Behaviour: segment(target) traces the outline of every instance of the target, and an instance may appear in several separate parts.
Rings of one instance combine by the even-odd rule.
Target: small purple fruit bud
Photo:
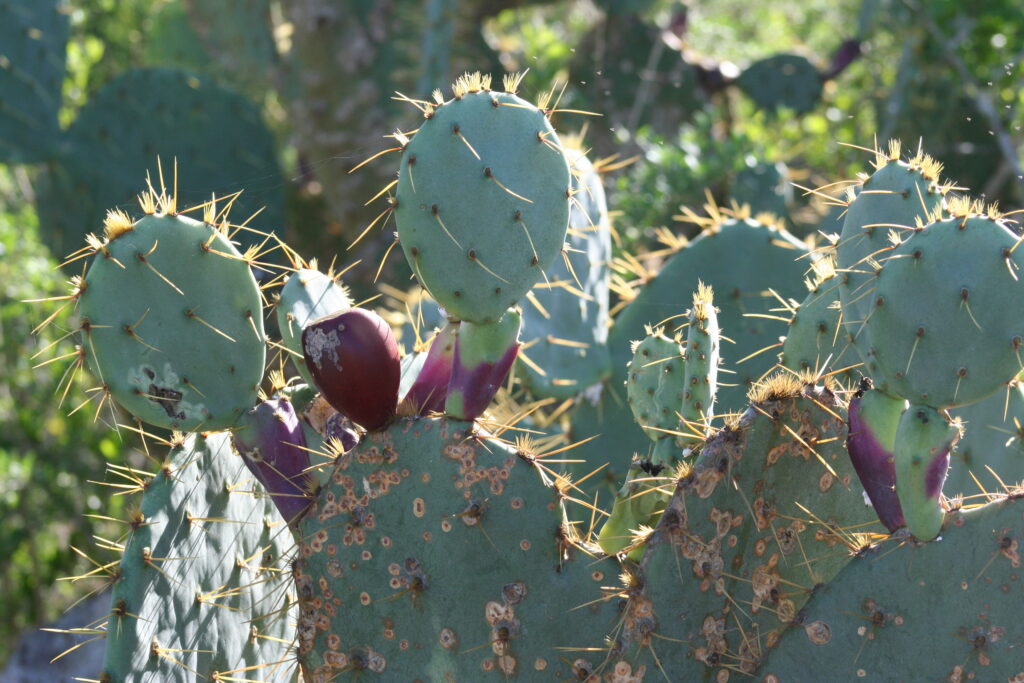
[[[482,324],[463,322],[460,326],[445,409],[450,416],[463,420],[472,420],[482,414],[505,379],[518,353],[520,345],[518,338],[522,318],[515,310],[508,310],[498,322]]]
[[[850,401],[848,412],[849,424],[847,447],[854,468],[882,524],[891,532],[905,525],[905,520],[896,489],[896,474],[894,458],[896,431],[906,402],[869,388],[860,392]]]
[[[432,342],[425,360],[415,381],[402,401],[410,406],[416,415],[424,415],[431,412],[444,412],[452,370],[459,327],[458,321],[448,323],[437,335]]]
[[[290,523],[296,523],[310,502],[309,497],[313,484],[308,472],[310,465],[310,456],[300,421],[288,399],[273,399],[260,404],[244,415],[238,429],[232,433],[235,448],[242,456],[247,466],[267,490],[284,519]]]

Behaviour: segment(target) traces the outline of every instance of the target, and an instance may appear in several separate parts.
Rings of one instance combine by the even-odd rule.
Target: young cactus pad
[[[568,220],[570,188],[568,164],[546,114],[511,92],[490,91],[489,80],[476,74],[457,81],[453,100],[428,105],[418,131],[405,146],[400,168],[395,215],[403,251],[417,279],[447,312],[458,319],[479,323],[494,322],[537,282],[563,247]]]
[[[628,372],[626,387],[628,402],[635,421],[656,446],[651,460],[659,465],[672,464],[677,458],[673,435],[680,431],[680,419],[678,413],[683,403],[686,390],[683,351],[678,339],[669,339],[659,330],[648,330],[649,334],[634,345],[634,355],[627,368]]]
[[[289,681],[294,674],[294,613],[288,609],[292,600],[286,556],[293,546],[292,537],[272,502],[231,448],[231,435],[227,432],[176,438],[161,470],[147,483],[139,510],[130,520],[131,527],[113,587],[113,606],[107,622],[107,649],[100,681],[112,683],[192,683],[198,680],[228,680],[240,675],[250,680]]]
[[[521,325],[521,315],[515,310],[508,310],[499,321],[487,324],[461,323],[455,344],[445,408],[448,415],[461,420],[472,420],[483,413],[504,381],[514,362],[520,347],[518,336]]]
[[[150,202],[147,216],[133,224],[124,213],[112,212],[105,223],[105,240],[89,243],[96,254],[77,295],[86,360],[104,390],[138,419],[160,427],[181,430],[214,430],[228,428],[256,402],[256,390],[264,370],[265,346],[261,297],[249,266],[221,228],[174,213],[173,199],[163,196],[160,215]]]
[[[928,541],[935,539],[941,530],[944,514],[944,509],[940,500],[953,445],[959,436],[958,426],[952,423],[946,414],[929,407],[911,404],[902,415],[896,432],[894,455],[897,495],[910,532],[919,540]]]
[[[692,448],[702,443],[708,433],[717,391],[717,379],[720,356],[720,334],[712,289],[700,282],[693,296],[693,305],[688,314],[687,337],[685,355],[685,385],[683,399],[679,407],[683,436],[677,437],[677,443],[683,448]]]
[[[474,431],[473,423],[442,419],[400,419],[384,431],[369,434],[350,454],[338,461],[330,480],[302,524],[300,552],[295,574],[300,601],[299,658],[308,682],[415,680],[501,681],[574,680],[582,665],[577,657],[600,663],[602,652],[586,652],[616,620],[615,600],[604,600],[601,588],[619,572],[614,560],[594,560],[574,545],[572,528],[565,524],[560,489],[545,482],[542,459]]]

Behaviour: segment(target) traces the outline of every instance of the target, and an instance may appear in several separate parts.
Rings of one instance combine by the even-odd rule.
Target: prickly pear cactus
[[[965,424],[964,434],[957,443],[951,458],[950,468],[943,490],[945,495],[951,498],[959,494],[970,496],[998,489],[1002,485],[1024,481],[1024,396],[1024,386],[1018,381],[1014,381],[1004,391],[1000,391],[976,403],[953,410],[952,414]]]
[[[557,258],[546,272],[546,279],[534,286],[523,305],[523,328],[521,337],[528,350],[520,352],[519,377],[534,397],[566,399],[607,378],[612,372],[610,355],[607,348],[611,249],[611,227],[601,177],[581,150],[570,150],[573,198],[571,205],[564,260]]]
[[[261,298],[248,264],[228,240],[227,228],[176,214],[175,198],[150,193],[144,197],[145,217],[133,223],[124,213],[112,212],[106,221],[103,241],[95,237],[80,254],[94,253],[86,277],[78,283],[77,296],[85,358],[103,391],[144,422],[173,430],[223,429],[231,426],[253,404],[264,367],[265,343]]]
[[[752,406],[736,421],[706,442],[696,463],[679,481],[674,495],[654,532],[646,539],[647,551],[627,583],[629,598],[620,631],[611,635],[613,662],[634,671],[663,672],[673,680],[720,679],[731,671],[752,674],[819,585],[828,582],[849,560],[871,532],[879,531],[845,452],[845,410],[828,388],[805,385],[788,375],[776,375],[754,390]]]
[[[875,369],[870,337],[865,325],[874,309],[878,272],[893,246],[889,238],[890,231],[902,232],[911,229],[941,207],[947,188],[940,183],[941,165],[926,155],[920,153],[907,161],[901,161],[901,145],[894,141],[889,144],[888,154],[878,151],[874,163],[876,171],[864,180],[848,207],[836,251],[836,267],[840,274],[839,295],[842,307],[842,317],[847,337],[857,350],[865,364],[864,372],[871,376]]]
[[[452,317],[478,323],[494,322],[539,280],[563,247],[568,219],[570,188],[568,164],[545,112],[515,95],[518,78],[506,78],[506,92],[490,91],[490,79],[474,73],[457,81],[453,99],[444,101],[438,90],[434,102],[423,105],[424,119],[415,135],[404,145],[394,210],[402,249],[417,279]]]
[[[678,459],[674,436],[681,433],[679,411],[684,401],[686,389],[683,349],[678,338],[670,339],[659,329],[650,333],[635,344],[633,357],[627,367],[628,373],[626,383],[627,399],[635,421],[654,444],[654,450],[649,459],[661,465],[672,464]]]
[[[838,381],[852,386],[863,370],[861,360],[845,334],[839,329],[841,321],[838,285],[840,281],[835,272],[834,261],[826,257],[813,263],[814,276],[806,281],[810,290],[802,302],[790,308],[792,314],[780,357],[780,364],[798,373],[807,372],[830,375]]]
[[[737,79],[737,84],[760,108],[773,112],[781,108],[791,109],[797,114],[804,114],[813,110],[821,98],[822,88],[822,79],[816,68],[803,56],[791,54],[777,54],[753,63],[744,70]]]
[[[1024,260],[1024,254],[1015,251],[1019,239],[1001,219],[978,213],[978,206],[950,206],[955,216],[930,223],[897,246],[885,258],[872,298],[872,309],[866,325],[878,371],[872,374],[879,388],[929,406],[948,407],[973,403],[994,393],[1022,371],[1020,349],[1024,339],[1024,285],[1019,277]]]
[[[631,358],[630,343],[644,335],[645,325],[655,326],[685,314],[687,302],[681,293],[697,291],[700,281],[714,289],[719,328],[735,343],[722,345],[723,368],[730,373],[717,389],[717,405],[727,407],[744,405],[748,388],[773,366],[775,359],[770,350],[786,330],[773,311],[778,300],[768,293],[769,288],[783,298],[801,298],[807,247],[783,229],[750,219],[727,218],[713,225],[675,253],[652,280],[647,281],[618,316],[608,338],[614,370],[597,403],[582,399],[574,416],[572,428],[575,441],[600,434],[601,436],[575,452],[575,457],[588,460],[579,468],[583,474],[608,461],[610,454],[628,454],[647,451],[647,441],[625,407],[626,364]]]
[[[356,449],[338,462],[329,482],[301,526],[299,559],[295,573],[301,608],[299,623],[299,659],[308,681],[375,680],[571,680],[601,660],[600,653],[585,652],[616,620],[614,605],[599,590],[619,570],[613,561],[592,559],[574,544],[575,531],[564,522],[559,484],[550,485],[542,458],[508,447],[465,422],[432,418],[402,419],[387,430],[368,435]]]
[[[64,254],[78,247],[87,233],[95,230],[109,207],[131,205],[138,191],[140,181],[160,157],[168,170],[175,159],[189,175],[179,190],[183,204],[200,205],[216,194],[223,209],[233,193],[241,192],[232,204],[232,216],[249,228],[272,231],[284,224],[284,183],[276,155],[273,137],[263,122],[258,108],[245,98],[205,78],[172,68],[132,69],[108,83],[88,100],[67,132],[59,163],[48,169],[37,205],[40,215],[40,224],[53,253]],[[260,244],[265,237],[241,228],[234,237],[244,245]],[[273,252],[264,259],[273,260]]]
[[[920,544],[893,538],[862,551],[838,575],[817,588],[799,616],[768,655],[760,670],[765,680],[792,681],[845,680],[899,681],[918,680],[967,681],[971,680],[1014,681],[1024,679],[1024,667],[1018,647],[1024,636],[1024,624],[1019,617],[1022,587],[1019,579],[1024,530],[1022,501],[1016,492],[986,505],[947,514],[940,542]]]
[[[1,0],[0,5],[0,163],[26,163],[42,161],[55,156],[60,133],[58,119],[65,68],[66,45],[68,40],[70,8],[65,0]]]
[[[171,450],[160,470],[145,486],[141,504],[129,521],[131,528],[113,587],[113,605],[107,624],[107,650],[100,680],[121,683],[246,679],[288,681],[294,677],[292,596],[286,567],[293,540],[278,512],[231,446],[230,433],[174,435]]]
[[[698,289],[693,295],[692,306],[687,315],[687,332],[684,371],[684,392],[678,410],[682,435],[676,437],[676,442],[687,455],[695,448],[702,444],[711,431],[711,424],[718,386],[717,380],[720,361],[721,336],[711,288],[698,282]]]

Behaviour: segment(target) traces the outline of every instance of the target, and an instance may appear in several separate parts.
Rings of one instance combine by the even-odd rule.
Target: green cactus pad
[[[630,342],[643,337],[646,325],[656,325],[685,312],[687,294],[696,291],[701,281],[715,290],[720,331],[736,343],[722,345],[723,368],[733,372],[717,389],[717,405],[726,407],[719,412],[745,404],[748,388],[774,365],[776,355],[770,350],[785,333],[785,326],[772,311],[779,303],[769,290],[784,298],[804,297],[802,282],[806,265],[807,247],[784,230],[749,219],[730,219],[702,233],[668,260],[654,279],[644,285],[632,302],[618,316],[608,338],[614,370],[597,403],[583,399],[573,418],[573,440],[580,440],[596,435],[601,437],[574,451],[574,457],[587,460],[578,470],[583,475],[620,453],[618,476],[623,475],[628,456],[635,452],[645,452],[649,444],[626,409],[623,385],[626,380],[626,365],[631,357]],[[749,356],[743,363],[736,362]]]
[[[1020,579],[1020,550],[1024,546],[1023,501],[1018,496],[947,515],[941,541],[926,544],[883,542],[860,554],[840,574],[818,588],[815,595],[761,667],[762,680],[799,681],[1019,681],[1024,671],[1019,647],[1024,638],[1024,622],[1020,618],[1020,606],[1024,596]]]
[[[686,389],[683,350],[678,339],[669,339],[659,330],[651,333],[635,345],[633,357],[627,367],[626,389],[628,400],[634,419],[648,437],[656,443],[672,436],[666,432],[676,432],[680,430],[680,420],[677,414],[683,402]]]
[[[1024,283],[1021,279],[1024,252],[1014,251],[1019,239],[1004,223],[981,215],[948,218],[928,225],[891,252],[885,261],[872,300],[873,308],[866,326],[878,370],[873,375],[878,387],[914,402],[940,407],[971,404],[997,391],[1021,372],[1024,331]]]
[[[279,230],[284,221],[284,184],[272,134],[263,123],[259,109],[245,98],[203,77],[170,68],[134,69],[111,81],[90,98],[68,130],[60,164],[47,170],[37,203],[41,228],[54,254],[65,254],[78,248],[86,234],[96,230],[109,207],[134,207],[140,179],[155,168],[159,157],[169,180],[175,159],[183,172],[178,192],[181,209],[244,190],[233,203],[230,215],[239,224],[261,210],[247,225],[263,231]],[[259,244],[263,237],[242,229],[235,238],[244,245]],[[274,260],[272,254],[260,260]]]
[[[547,272],[547,280],[533,287],[529,301],[523,302],[523,342],[528,348],[520,353],[519,376],[534,397],[564,400],[607,378],[613,372],[607,346],[611,247],[611,229],[605,195],[600,176],[581,152],[571,153],[573,170],[572,189],[574,197],[569,216],[566,257],[572,266],[571,272],[562,259],[557,258]],[[530,361],[522,361],[524,354]]]
[[[276,308],[278,323],[283,344],[291,351],[294,365],[307,384],[314,385],[313,380],[305,366],[301,341],[302,330],[308,323],[331,314],[343,312],[351,307],[352,303],[345,288],[337,283],[333,278],[314,269],[302,268],[290,275],[280,293],[280,298]]]
[[[0,5],[0,163],[27,163],[43,161],[56,155],[60,133],[58,119],[65,68],[66,45],[69,33],[69,8],[66,0],[1,0]]]
[[[879,154],[875,161],[876,171],[861,186],[848,207],[836,251],[836,267],[839,274],[839,296],[842,307],[842,317],[847,337],[857,350],[865,364],[864,374],[873,375],[874,368],[869,336],[864,326],[873,309],[875,287],[881,263],[892,249],[889,231],[915,227],[918,221],[927,221],[930,214],[941,207],[944,189],[938,185],[939,166],[927,156],[919,155],[908,162],[900,161],[900,144],[890,142],[890,153],[888,157]]]
[[[842,371],[831,375],[834,379],[848,385],[854,385],[863,370],[862,362],[845,334],[840,329],[839,280],[829,262],[820,262],[816,266],[816,277],[808,283],[810,291],[801,303],[794,308],[780,356],[780,364],[796,372],[830,373],[834,371]]]
[[[256,390],[264,371],[265,341],[260,294],[246,262],[218,228],[184,216],[150,215],[133,224],[122,222],[117,233],[108,230],[108,240],[98,247],[78,298],[87,362],[101,384],[124,408],[143,421],[165,428],[215,430],[229,427],[256,402]]]
[[[569,539],[557,490],[549,485],[533,457],[473,431],[472,423],[430,418],[403,419],[385,431],[367,436],[337,467],[301,526],[303,540],[295,573],[300,602],[299,659],[309,682],[356,680],[569,680],[602,658],[602,652],[573,652],[599,641],[617,620],[614,601],[602,600],[601,588],[619,572],[616,562],[586,557]]]
[[[1014,381],[1006,388],[976,403],[949,411],[964,424],[964,434],[956,444],[943,492],[950,499],[959,494],[968,496],[999,489],[1002,485],[1024,481],[1024,387],[1019,381]]]
[[[284,521],[238,455],[232,451],[228,432],[205,435],[190,435],[172,449],[160,472],[146,486],[139,513],[134,516],[113,590],[113,607],[107,623],[107,646],[101,679],[113,683],[156,683],[243,679],[289,681],[295,675],[292,597],[286,557],[294,543]]]
[[[623,628],[612,636],[613,663],[665,674],[672,680],[722,680],[732,671],[749,675],[799,613],[818,585],[829,582],[850,559],[860,542],[857,535],[880,531],[871,508],[865,505],[858,482],[843,446],[846,431],[844,409],[828,388],[803,386],[788,375],[778,375],[754,391],[756,400],[735,425],[725,428],[706,443],[693,469],[682,478],[654,533],[650,536],[623,617]]]
[[[791,54],[778,54],[755,62],[745,69],[737,79],[737,84],[760,108],[774,112],[781,108],[791,109],[797,114],[804,114],[812,111],[819,101],[822,93],[822,79],[816,68],[804,57]]]
[[[404,150],[400,168],[395,215],[403,251],[419,281],[451,316],[480,324],[495,321],[539,280],[563,247],[569,211],[569,169],[558,140],[545,114],[515,95],[483,89],[486,84],[464,79],[456,87],[459,96],[433,109]]]
[[[654,527],[668,503],[668,495],[658,490],[660,484],[667,483],[669,477],[665,476],[665,481],[655,481],[651,471],[657,471],[660,475],[660,468],[652,467],[650,462],[635,457],[625,477],[625,482],[615,496],[610,514],[602,526],[597,540],[603,551],[609,555],[615,555],[630,546],[635,546],[629,553],[629,557],[635,561],[639,560],[643,552],[643,543],[637,543],[639,534],[643,527]]]
[[[686,436],[677,437],[677,443],[684,448],[693,448],[702,443],[709,431],[717,392],[717,380],[720,357],[720,332],[711,288],[699,283],[697,291],[693,294],[693,304],[687,316],[688,321],[684,371],[685,375],[683,399],[679,407],[680,429]]]

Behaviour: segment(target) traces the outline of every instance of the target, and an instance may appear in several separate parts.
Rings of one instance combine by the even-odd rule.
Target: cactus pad
[[[568,164],[545,113],[511,93],[490,91],[480,78],[459,80],[454,99],[427,110],[428,115],[405,148],[400,167],[395,214],[403,252],[420,282],[449,314],[463,320],[481,323],[495,321],[541,278],[563,246],[568,219],[570,182]]]
[[[305,366],[302,357],[301,335],[305,326],[316,320],[332,314],[344,312],[350,308],[352,303],[345,288],[337,283],[333,278],[314,269],[302,268],[290,275],[280,293],[279,301],[276,308],[278,323],[283,344],[292,352],[292,359],[298,371],[308,384],[313,384],[313,380]]]
[[[573,170],[572,183],[573,199],[570,214],[565,257],[571,265],[571,270],[558,256],[547,272],[547,280],[536,285],[524,305],[522,339],[530,362],[521,361],[519,376],[534,397],[566,400],[611,375],[611,362],[607,346],[611,247],[611,230],[606,201],[600,175],[581,152],[570,152]]]
[[[108,222],[107,240],[98,247],[79,294],[79,310],[87,360],[101,387],[137,418],[160,427],[183,430],[228,428],[256,402],[256,388],[263,376],[265,349],[261,297],[249,267],[220,228],[180,215],[148,215],[132,225],[123,214]]]
[[[804,57],[791,54],[778,54],[755,62],[746,68],[737,79],[737,84],[760,108],[774,112],[781,108],[791,109],[797,114],[805,114],[814,109],[821,97],[822,89],[822,79],[816,68]]]
[[[299,657],[308,681],[377,680],[570,680],[584,666],[577,657],[600,661],[593,653],[571,651],[597,642],[616,619],[612,602],[601,600],[601,589],[617,570],[616,562],[583,557],[570,539],[556,489],[545,483],[539,461],[474,431],[471,423],[440,419],[401,419],[385,431],[371,434],[339,463],[301,527],[303,543],[295,574],[300,598]]]
[[[788,376],[778,375],[755,390],[755,401],[735,425],[723,429],[706,443],[691,471],[683,476],[655,531],[646,541],[647,549],[632,586],[621,632],[613,635],[613,653],[619,663],[667,672],[672,680],[719,680],[731,670],[753,675],[762,657],[775,645],[819,584],[829,581],[848,562],[860,543],[857,535],[879,529],[869,524],[875,514],[867,507],[843,446],[846,429],[842,406],[827,388],[806,386]]]
[[[69,8],[65,0],[0,0],[0,163],[26,163],[43,161],[57,154],[56,143],[60,134],[58,119],[65,68],[66,45],[69,33]]]
[[[627,368],[626,388],[628,400],[634,419],[644,432],[656,445],[664,443],[664,447],[656,448],[655,458],[660,464],[667,464],[675,460],[669,455],[673,452],[671,433],[680,431],[680,420],[678,413],[683,403],[686,390],[683,350],[678,339],[669,339],[659,330],[650,334],[636,344],[633,357]]]
[[[869,334],[863,327],[873,309],[877,276],[882,261],[893,248],[888,238],[889,231],[911,228],[941,206],[945,188],[939,185],[940,166],[927,156],[919,155],[907,162],[900,161],[900,144],[892,142],[887,157],[880,153],[875,161],[876,171],[862,183],[848,207],[836,253],[836,267],[840,274],[839,289],[843,322],[847,336],[866,363],[865,374],[873,374],[873,360],[871,356]]]
[[[189,173],[179,192],[183,206],[207,202],[213,193],[222,198],[245,189],[232,204],[232,214],[240,222],[256,214],[247,226],[265,231],[277,230],[284,222],[284,182],[276,155],[273,136],[262,121],[259,109],[245,98],[205,78],[174,69],[133,69],[109,82],[89,99],[66,133],[67,141],[59,165],[48,170],[38,203],[41,226],[53,252],[61,255],[77,248],[83,238],[101,222],[108,207],[124,207],[134,203],[139,181],[159,158],[169,167],[174,159]],[[236,237],[244,245],[259,244],[263,238],[243,229]]]
[[[286,557],[293,540],[278,512],[231,447],[229,433],[190,435],[175,445],[159,473],[147,484],[139,512],[134,516],[113,592],[113,608],[108,619],[106,655],[102,680],[117,683],[190,683],[197,680],[231,680],[232,675],[257,680],[289,681],[294,674],[293,631]]]
[[[1020,550],[1024,543],[1020,494],[973,509],[947,514],[940,543],[879,543],[853,560],[840,574],[820,588],[762,667],[763,680],[793,681],[848,680],[893,681],[1020,681],[1024,670],[1018,644],[1024,640],[1024,623],[1019,617],[1022,594],[1020,576]]]
[[[873,374],[877,387],[916,402],[938,407],[970,404],[990,395],[1013,379],[1022,369],[1021,345],[1024,338],[1024,283],[1020,278],[1024,254],[1015,250],[1019,238],[1003,223],[985,216],[973,215],[946,219],[929,224],[888,254],[878,279],[867,329],[879,371]]]

